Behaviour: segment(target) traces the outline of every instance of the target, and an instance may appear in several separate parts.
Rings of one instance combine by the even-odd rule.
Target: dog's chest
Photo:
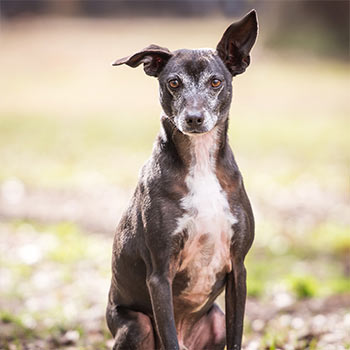
[[[196,138],[193,144],[193,160],[185,181],[189,192],[182,200],[181,204],[186,213],[178,221],[180,231],[186,230],[187,235],[179,264],[178,272],[186,271],[187,281],[186,287],[181,293],[181,297],[200,308],[205,303],[212,292],[219,274],[225,274],[231,270],[230,249],[230,244],[233,233],[232,226],[236,222],[236,218],[231,213],[226,194],[221,187],[215,171],[216,134],[207,134]]]

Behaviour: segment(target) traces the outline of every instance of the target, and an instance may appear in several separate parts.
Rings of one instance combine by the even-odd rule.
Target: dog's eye
[[[170,80],[169,83],[168,83],[171,88],[175,89],[179,87],[180,83],[178,79],[172,79],[174,80]]]
[[[214,88],[218,88],[221,84],[222,82],[218,79],[213,79],[211,82],[211,86]]]

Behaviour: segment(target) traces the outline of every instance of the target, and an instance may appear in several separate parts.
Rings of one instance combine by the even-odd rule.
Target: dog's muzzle
[[[189,112],[185,113],[178,119],[177,124],[180,131],[186,134],[200,134],[205,133],[211,130],[215,126],[217,119],[215,116],[210,115],[204,111],[197,111],[195,112]]]

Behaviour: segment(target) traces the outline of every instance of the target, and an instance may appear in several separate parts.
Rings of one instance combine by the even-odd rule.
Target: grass
[[[156,115],[141,115],[135,112],[126,119],[113,119],[103,115],[77,120],[60,120],[39,116],[26,116],[2,115],[0,123],[0,129],[3,135],[0,142],[1,158],[7,165],[0,170],[0,177],[3,181],[14,174],[26,183],[36,186],[43,185],[59,186],[76,185],[82,176],[98,171],[105,182],[129,187],[136,179],[137,170],[150,154],[153,141],[159,128],[159,121]],[[265,175],[268,165],[279,165],[270,176],[272,181],[283,186],[292,184],[303,173],[316,179],[323,187],[341,191],[346,189],[346,174],[349,157],[346,150],[350,148],[350,143],[347,135],[348,121],[342,118],[317,121],[299,118],[278,120],[257,115],[252,117],[247,116],[241,120],[234,118],[231,123],[230,138],[238,158],[242,160],[243,166],[249,167],[251,162]],[[256,176],[247,169],[245,178],[248,183],[253,182]],[[117,164],[125,164],[129,165],[125,171]],[[36,166],[31,166],[34,159]]]

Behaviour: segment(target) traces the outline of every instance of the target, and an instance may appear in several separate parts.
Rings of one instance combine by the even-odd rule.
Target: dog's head
[[[126,64],[134,68],[143,63],[146,74],[158,77],[160,88],[160,102],[167,117],[171,119],[177,128],[183,133],[193,135],[207,132],[227,119],[232,96],[232,77],[245,71],[250,62],[250,52],[255,42],[257,35],[257,19],[255,11],[251,11],[244,18],[228,27],[217,46],[216,50],[208,49],[187,50],[183,49],[172,52],[156,45],[152,45],[130,56],[117,60],[113,65]]]

